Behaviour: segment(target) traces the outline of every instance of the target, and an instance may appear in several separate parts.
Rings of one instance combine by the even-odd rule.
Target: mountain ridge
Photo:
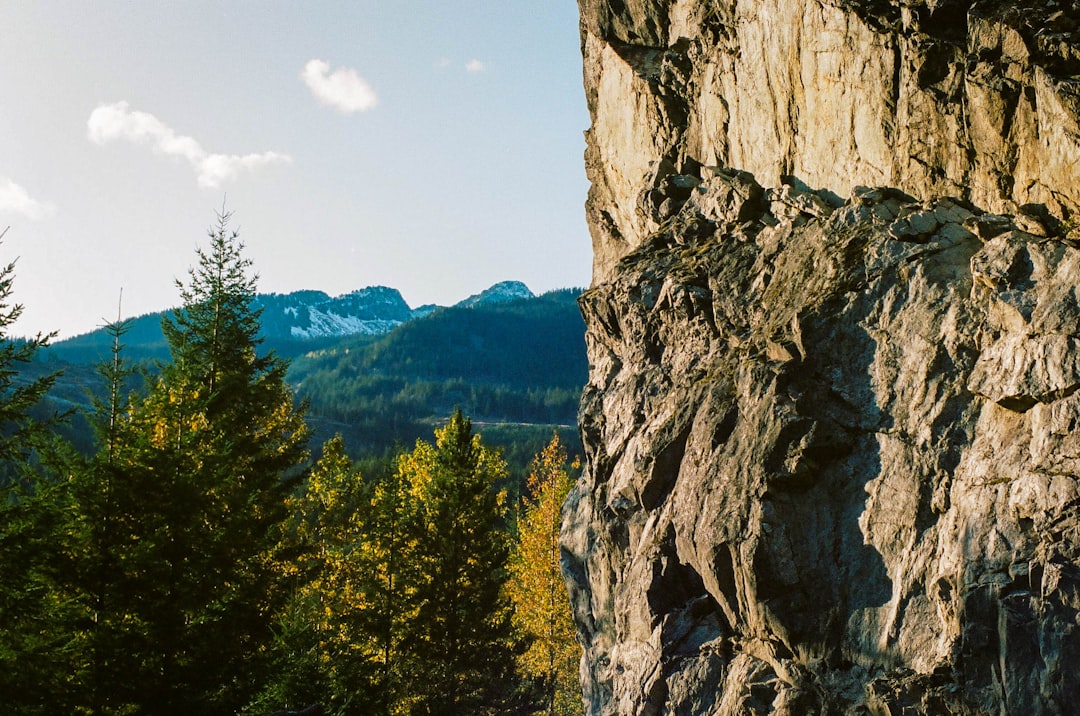
[[[587,373],[583,322],[577,301],[582,289],[559,289],[531,297],[511,298],[512,294],[523,295],[521,287],[502,287],[493,292],[503,299],[413,312],[414,316],[381,335],[364,334],[304,339],[267,339],[262,346],[289,360],[287,378],[300,400],[306,402],[313,450],[337,433],[343,435],[353,457],[370,461],[388,458],[397,447],[425,437],[456,408],[460,408],[482,425],[485,442],[503,448],[515,480],[523,479],[531,459],[557,431],[573,454],[581,451],[575,423],[578,401]],[[26,379],[61,371],[44,411],[71,412],[73,422],[66,435],[79,450],[89,453],[93,448],[85,415],[105,385],[95,366],[108,356],[112,344],[102,339],[99,347],[69,346],[45,350],[26,371]],[[123,357],[139,369],[127,388],[138,394],[145,375],[153,376],[160,361],[168,361],[168,348],[160,334],[161,313],[140,317],[123,339]],[[269,298],[279,315],[324,301],[325,293],[311,291],[298,297],[278,296]],[[392,297],[397,291],[387,289],[375,292]]]
[[[261,310],[262,338],[289,355],[302,351],[304,344],[355,336],[383,336],[402,324],[447,307],[429,304],[411,308],[396,288],[377,285],[359,288],[334,297],[318,289],[303,289],[287,293],[260,293],[255,295],[254,305]],[[176,309],[172,308],[124,319],[128,327],[124,342],[132,348],[134,357],[163,357],[167,349],[160,328],[161,320]],[[112,339],[103,326],[56,342],[46,352],[70,360],[86,351],[106,351],[111,349]],[[449,307],[477,306],[489,303],[536,297],[534,293],[521,281],[501,281]]]

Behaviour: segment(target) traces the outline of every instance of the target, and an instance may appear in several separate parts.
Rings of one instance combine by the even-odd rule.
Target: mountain
[[[549,440],[553,425],[565,426],[570,444],[577,445],[575,423],[580,392],[587,375],[583,324],[577,301],[580,290],[565,290],[521,298],[506,298],[506,290],[493,293],[501,298],[443,308],[409,322],[376,339],[354,338],[294,359],[289,375],[300,397],[310,402],[309,419],[326,436],[337,430],[346,434],[349,444],[368,451],[384,452],[398,442],[407,444],[430,433],[431,426],[459,406],[491,437],[494,425],[514,426]]]
[[[332,298],[319,291],[304,291],[287,294],[259,294],[255,303],[263,312],[261,317],[263,333],[267,340],[307,339],[361,335],[382,335],[412,318],[413,312],[396,289],[378,286],[360,289],[348,294]]]
[[[262,310],[262,334],[266,345],[288,358],[350,336],[380,336],[411,320],[428,315],[442,307],[427,305],[411,310],[397,289],[373,285],[334,298],[321,291],[303,290],[285,294],[257,294],[254,304]],[[166,358],[167,348],[160,325],[168,310],[132,318],[124,340],[129,358]],[[79,363],[101,360],[111,348],[111,340],[104,329],[97,330],[57,342],[46,352],[58,359]],[[460,302],[458,306],[471,306],[532,297],[532,292],[521,282],[508,281],[499,283]]]
[[[504,281],[496,284],[478,294],[472,295],[455,305],[459,307],[471,307],[488,303],[499,303],[534,297],[532,292],[525,284],[515,281]]]
[[[1068,714],[1080,712],[1080,45],[1080,5],[1074,0],[826,0],[580,0],[585,92],[591,116],[585,158],[590,187],[586,210],[595,249],[592,287],[581,296],[591,370],[579,413],[587,464],[563,511],[562,560],[583,648],[582,679],[589,716],[801,714],[846,715]]]
[[[489,442],[503,447],[518,478],[557,428],[571,452],[581,453],[575,423],[580,391],[587,374],[583,323],[577,303],[578,289],[554,291],[538,296],[518,282],[503,282],[450,307],[424,307],[411,311],[396,289],[375,286],[334,298],[318,291],[258,295],[265,345],[291,360],[288,377],[301,398],[310,402],[308,417],[314,433],[313,447],[340,432],[354,455],[385,455],[420,438],[430,438],[433,426],[459,407],[469,414]],[[108,356],[111,344],[105,331],[100,330],[50,346],[27,374],[27,378],[56,369],[65,370],[51,396],[51,406],[63,409],[88,407],[90,394],[102,386],[91,365]],[[168,358],[158,313],[136,318],[124,338],[124,354],[131,360]],[[69,436],[82,449],[90,449],[84,423],[80,418]]]

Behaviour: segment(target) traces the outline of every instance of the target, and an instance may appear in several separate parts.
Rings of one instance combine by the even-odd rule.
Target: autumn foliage
[[[518,524],[519,539],[510,564],[511,575],[507,588],[515,607],[515,624],[528,646],[518,657],[520,672],[538,682],[541,687],[546,714],[564,716],[583,713],[578,673],[581,651],[577,643],[566,587],[560,568],[559,534],[561,521],[561,508],[572,485],[569,470],[577,470],[577,464],[568,465],[567,456],[556,433],[545,449],[534,459],[527,485],[528,492]]]

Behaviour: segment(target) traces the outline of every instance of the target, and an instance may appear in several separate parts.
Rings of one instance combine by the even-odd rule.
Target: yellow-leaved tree
[[[561,509],[572,483],[569,471],[578,469],[578,463],[568,466],[567,455],[557,433],[543,451],[534,458],[527,484],[528,495],[524,500],[518,522],[519,539],[511,558],[508,592],[515,607],[514,620],[518,631],[528,644],[528,649],[518,656],[519,672],[537,682],[543,692],[545,713],[551,716],[565,716],[584,713],[579,676],[580,648],[577,642],[566,585],[561,572],[559,540]]]

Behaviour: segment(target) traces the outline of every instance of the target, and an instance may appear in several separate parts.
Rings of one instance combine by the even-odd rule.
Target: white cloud
[[[239,155],[210,154],[193,138],[177,134],[173,129],[149,113],[131,110],[127,102],[118,102],[110,105],[99,105],[91,114],[87,122],[88,138],[99,145],[122,139],[138,144],[149,144],[156,152],[187,161],[196,172],[199,186],[210,188],[216,188],[225,182],[236,178],[241,171],[251,171],[269,164],[292,162],[289,155],[270,151],[257,154]]]
[[[311,59],[305,65],[300,76],[316,98],[322,103],[335,108],[346,114],[367,111],[374,108],[378,102],[377,95],[368,82],[358,75],[354,69],[340,66],[331,73],[329,64],[323,60]]]
[[[19,214],[31,220],[41,220],[55,213],[55,207],[48,203],[33,199],[26,190],[9,178],[0,176],[0,214]]]
[[[253,171],[263,166],[276,163],[291,163],[291,157],[285,154],[270,151],[257,154],[237,155],[212,154],[205,157],[200,164],[199,182],[201,186],[212,187],[218,186],[223,182],[233,180],[243,171]]]
[[[485,63],[477,59],[473,59],[466,63],[465,68],[468,72],[476,73],[485,71],[486,67]]]

